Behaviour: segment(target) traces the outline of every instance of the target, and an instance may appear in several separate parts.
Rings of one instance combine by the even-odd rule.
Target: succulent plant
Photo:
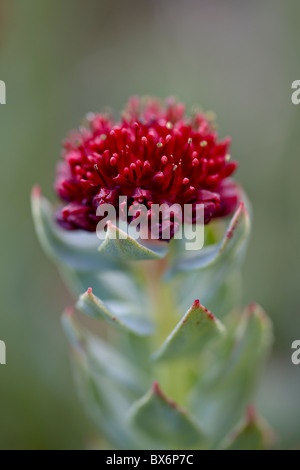
[[[268,427],[249,404],[261,369],[272,342],[271,323],[261,307],[253,303],[240,309],[240,269],[245,253],[250,230],[249,203],[241,188],[229,178],[236,168],[228,153],[229,139],[219,142],[213,125],[202,112],[186,119],[183,105],[169,99],[164,106],[156,100],[141,101],[134,97],[129,103],[119,123],[106,114],[88,114],[87,119],[88,127],[73,133],[64,144],[63,161],[58,165],[55,189],[65,205],[54,208],[35,187],[32,194],[32,211],[37,234],[45,251],[56,262],[63,277],[77,299],[76,309],[67,308],[62,316],[63,327],[70,342],[74,372],[79,393],[87,411],[112,449],[261,449],[270,446],[270,433]],[[99,205],[109,203],[115,206],[118,196],[127,196],[132,206],[137,202],[144,202],[149,216],[153,203],[204,204],[205,246],[199,251],[186,251],[185,240],[175,239],[173,229],[170,240],[137,240],[129,236],[125,237],[122,229],[108,221],[104,240],[100,241],[95,231],[100,218],[95,214]],[[85,316],[93,318],[92,322],[85,322]]]

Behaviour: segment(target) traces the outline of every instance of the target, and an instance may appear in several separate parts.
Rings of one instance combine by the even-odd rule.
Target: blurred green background
[[[232,135],[232,154],[241,164],[236,178],[244,185],[252,201],[255,213],[253,232],[244,271],[244,302],[256,299],[274,319],[276,339],[273,355],[264,375],[258,397],[259,408],[277,432],[279,448],[300,447],[300,368],[291,364],[291,341],[300,338],[299,240],[300,232],[298,195],[300,178],[299,134],[300,108],[291,103],[291,82],[300,78],[299,41],[300,2],[296,0],[231,1],[127,0],[1,0],[0,5],[0,77],[7,85],[7,105],[0,105],[1,216],[0,338],[7,343],[7,366],[0,366],[0,449],[63,449],[84,448],[94,439],[95,431],[84,416],[74,390],[68,358],[67,343],[60,328],[60,313],[72,300],[60,280],[56,269],[43,253],[34,233],[30,212],[29,196],[32,185],[38,182],[46,195],[53,198],[52,184],[55,164],[59,158],[61,142],[69,129],[76,127],[84,113],[110,105],[119,111],[131,94],[176,95],[190,107],[196,103],[216,112],[220,136]]]

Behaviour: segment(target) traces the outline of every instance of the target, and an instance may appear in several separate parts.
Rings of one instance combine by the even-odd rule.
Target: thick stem
[[[155,321],[156,333],[153,338],[153,351],[158,350],[175,327],[183,313],[177,311],[174,293],[172,289],[172,285],[163,281],[162,276],[164,269],[163,264],[156,261],[147,263],[144,267],[147,274],[147,281],[149,289],[149,295],[152,306]],[[157,380],[165,393],[172,399],[181,405],[185,407],[185,399],[190,387],[191,367],[190,362],[183,359],[174,361],[160,362],[154,364],[153,372],[154,380]]]

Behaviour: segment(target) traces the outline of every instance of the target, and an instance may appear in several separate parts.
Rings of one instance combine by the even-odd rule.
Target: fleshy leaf
[[[195,298],[200,298],[202,303],[210,310],[221,320],[237,305],[241,303],[241,276],[239,271],[236,267],[234,263],[221,263],[215,266],[211,266],[204,270],[182,273],[173,278],[172,283],[172,288],[176,297],[176,302],[179,311],[187,311]]]
[[[247,240],[250,230],[250,221],[247,209],[242,201],[234,214],[223,238],[219,243],[207,246],[202,249],[196,254],[192,251],[185,252],[182,257],[179,257],[172,268],[167,274],[167,279],[178,273],[196,271],[206,269],[212,266],[218,265],[229,259],[232,264],[234,258],[242,254],[244,245]]]
[[[192,355],[194,358],[211,340],[219,338],[220,334],[224,333],[225,329],[221,322],[216,319],[215,316],[204,307],[196,300],[191,308],[187,312],[163,344],[159,351],[154,356],[155,359],[162,360],[181,358]]]
[[[206,439],[204,434],[188,414],[185,410],[181,409],[178,405],[167,397],[161,390],[157,382],[155,382],[151,390],[147,394],[134,404],[129,413],[129,419],[130,423],[148,448],[159,449],[175,449],[190,448],[193,446],[199,447],[203,445]]]
[[[248,406],[246,419],[237,430],[232,433],[224,442],[222,448],[226,450],[269,450],[272,446],[274,438],[273,433],[269,427],[260,416],[258,416],[255,409],[251,406]]]
[[[137,369],[122,355],[121,355],[105,341],[91,334],[80,325],[71,309],[66,309],[62,317],[62,321],[63,327],[72,347],[83,352],[89,362],[91,372],[98,374],[104,375],[112,379],[119,386],[123,387],[128,391],[133,393],[136,398],[142,394],[145,386],[147,385],[148,379],[142,370]]]
[[[262,309],[257,304],[250,304],[244,311],[239,322],[237,316],[234,321],[238,321],[236,328],[222,340],[212,359],[206,363],[206,368],[209,372],[203,373],[193,393],[192,407],[196,410],[196,414],[201,422],[205,424],[205,429],[218,439],[223,438],[236,423],[240,420],[246,405],[252,393],[265,358],[270,348],[272,336],[272,331],[270,321]]]
[[[110,299],[121,300],[138,304],[142,304],[145,303],[145,293],[143,284],[136,278],[135,273],[130,270],[130,266],[128,266],[128,270],[106,270],[86,272],[87,271],[79,271],[73,268],[63,266],[60,270],[64,279],[70,288],[72,293],[77,297],[87,290],[89,286],[92,287],[93,292],[97,297],[101,298],[104,302]]]
[[[107,228],[106,237],[103,243],[99,247],[99,251],[110,255],[111,257],[127,261],[150,260],[160,259],[166,256],[168,249],[168,244],[162,241],[142,243],[136,240],[114,225],[109,221],[107,224]]]
[[[105,320],[112,324],[113,324],[122,329],[141,336],[149,336],[153,331],[153,327],[151,322],[139,306],[129,302],[119,301],[111,301],[105,303],[100,299],[94,295],[90,287],[85,293],[81,295],[77,303],[77,308],[84,313],[94,318]]]
[[[128,362],[126,358],[115,351],[106,343],[90,334],[82,328],[75,318],[72,311],[67,310],[62,317],[63,326],[72,347],[72,357],[75,375],[84,404],[88,413],[99,428],[102,435],[119,449],[130,448],[135,448],[135,441],[129,431],[125,418],[130,407],[141,394],[143,389],[147,387],[147,377],[143,376],[143,371],[138,371]]]
[[[93,271],[103,269],[120,269],[120,264],[100,253],[97,249],[99,247],[100,241],[97,237],[96,233],[90,233],[82,230],[68,231],[63,229],[55,222],[53,209],[50,203],[42,196],[39,187],[34,187],[32,193],[31,201],[33,218],[37,235],[44,249],[48,255],[57,262],[79,270],[88,271]]]

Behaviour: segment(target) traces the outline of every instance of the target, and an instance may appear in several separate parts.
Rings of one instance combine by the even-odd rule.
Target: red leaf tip
[[[253,404],[249,404],[246,411],[246,415],[248,423],[254,423],[256,421],[257,415],[256,409],[254,405]]]
[[[68,305],[65,309],[64,313],[68,316],[70,317],[71,316],[74,314],[74,310],[73,307],[69,306]]]
[[[184,412],[184,410],[181,410],[177,404],[177,403],[172,400],[166,396],[160,387],[158,381],[154,381],[152,387],[152,392],[158,396],[163,400],[171,407],[179,410],[182,412]]]
[[[244,214],[247,214],[247,210],[246,210],[244,202],[240,202],[239,205],[239,206],[236,212],[230,227],[226,234],[227,239],[229,239],[233,237],[234,233],[239,222],[239,219],[241,212],[244,212]]]
[[[38,185],[34,185],[32,189],[32,197],[38,198],[41,197],[41,187]]]
[[[203,305],[199,303],[198,305],[201,309],[202,310],[207,314],[210,319],[215,320],[215,317],[211,311],[210,311],[205,307]]]
[[[92,289],[90,286],[87,290],[87,294],[90,295],[94,294],[93,293]]]
[[[248,310],[250,314],[251,312],[251,314],[256,310],[258,306],[256,302],[252,301],[254,302],[250,302],[248,305]]]
[[[159,385],[158,381],[154,381],[152,387],[153,392],[159,394],[163,393],[162,392]]]

